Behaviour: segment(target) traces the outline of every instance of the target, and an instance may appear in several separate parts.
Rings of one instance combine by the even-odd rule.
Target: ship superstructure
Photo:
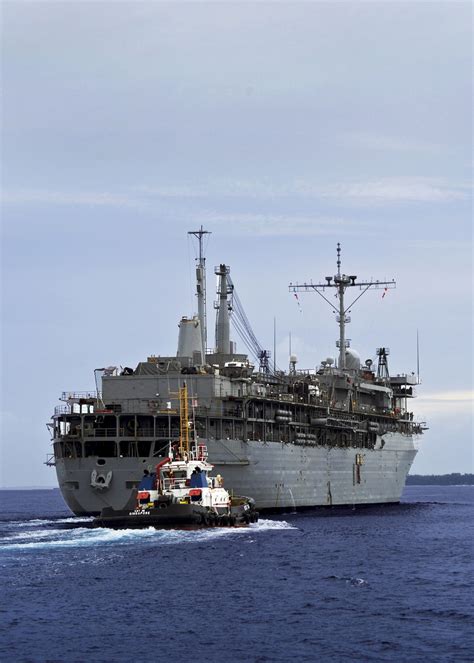
[[[389,349],[378,347],[376,367],[369,359],[363,364],[346,337],[349,310],[368,289],[393,289],[395,281],[358,281],[356,276],[341,274],[341,248],[337,246],[337,273],[321,283],[289,284],[290,292],[315,291],[335,310],[339,327],[338,360],[327,358],[313,371],[298,371],[296,357],[290,356],[290,371],[270,370],[270,353],[259,345],[245,318],[236,323],[260,364],[257,370],[247,354],[237,353],[230,331],[234,305],[242,309],[230,276],[230,267],[222,263],[214,269],[218,278],[216,307],[215,348],[207,350],[206,276],[203,240],[206,233],[202,228],[191,233],[198,239],[199,250],[196,268],[197,315],[181,318],[176,356],[150,356],[133,369],[112,367],[96,370],[97,386],[96,392],[64,392],[62,406],[57,407],[50,425],[54,452],[48,463],[55,465],[62,494],[72,511],[78,515],[97,514],[105,507],[132,508],[144,470],[151,471],[184,436],[182,409],[187,408],[186,424],[194,437],[206,447],[210,463],[226,477],[226,485],[236,493],[253,497],[259,510],[335,505],[377,504],[398,502],[416,452],[414,438],[423,432],[423,423],[415,421],[409,406],[419,379],[413,374],[390,376],[388,368]],[[346,294],[354,287],[357,297],[347,307]],[[179,401],[184,382],[189,396],[185,404]],[[337,297],[336,307],[326,294],[333,289]]]

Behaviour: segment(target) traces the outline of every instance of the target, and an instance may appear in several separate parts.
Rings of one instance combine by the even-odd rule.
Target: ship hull
[[[224,478],[226,488],[237,494],[249,495],[254,499],[258,510],[278,510],[328,506],[386,504],[399,502],[408,472],[417,452],[411,437],[394,432],[378,438],[374,449],[352,447],[346,448],[288,444],[272,442],[229,440],[206,440],[210,461]],[[156,458],[91,458],[57,459],[56,468],[60,489],[69,508],[77,515],[98,515],[107,506],[118,510],[132,509],[136,498],[136,489],[145,468],[153,471]],[[105,486],[98,485],[94,472],[110,478]]]
[[[249,442],[248,458],[232,458],[229,453],[224,456],[221,445],[209,445],[209,453],[216,470],[224,476],[227,487],[239,493],[252,495],[259,510],[319,506],[395,503],[399,502],[405,485],[406,477],[417,452],[411,439],[395,433],[386,436],[383,448],[368,449],[300,446],[289,444]]]

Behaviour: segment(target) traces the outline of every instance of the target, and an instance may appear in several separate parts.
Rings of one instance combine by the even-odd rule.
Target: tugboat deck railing
[[[164,478],[163,481],[163,489],[166,490],[187,489],[188,487],[186,484],[187,478]]]

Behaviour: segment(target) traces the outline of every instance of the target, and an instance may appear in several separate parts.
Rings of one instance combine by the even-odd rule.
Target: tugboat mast
[[[336,320],[339,325],[339,340],[335,343],[339,350],[339,359],[338,366],[340,370],[345,370],[346,366],[346,359],[345,354],[346,350],[350,345],[350,339],[346,339],[345,325],[349,323],[351,319],[348,313],[351,308],[362,296],[370,288],[388,290],[396,287],[396,283],[394,279],[390,281],[357,281],[357,276],[341,274],[341,247],[339,242],[337,245],[337,273],[334,277],[328,276],[325,277],[326,283],[315,284],[311,283],[296,284],[290,283],[289,288],[290,292],[295,293],[302,291],[315,291],[329,304],[336,316]],[[344,299],[345,292],[348,287],[358,287],[362,292],[354,299],[350,305],[346,307]],[[339,302],[338,311],[330,300],[323,294],[327,288],[335,288]]]
[[[206,273],[205,260],[203,248],[203,236],[212,232],[208,231],[204,231],[202,224],[200,229],[195,231],[188,231],[188,235],[194,235],[198,240],[199,249],[196,270],[196,293],[198,301],[198,317],[200,322],[202,343],[202,360],[205,364],[205,359],[207,347],[207,323],[206,300]]]

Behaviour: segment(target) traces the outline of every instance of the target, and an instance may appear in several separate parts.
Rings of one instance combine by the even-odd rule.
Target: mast
[[[336,344],[339,350],[338,368],[345,371],[346,365],[346,350],[350,345],[350,339],[346,339],[346,331],[345,326],[352,320],[348,314],[353,305],[371,288],[376,289],[391,289],[396,287],[396,283],[394,279],[390,281],[357,281],[357,276],[341,274],[341,247],[339,242],[337,245],[337,273],[334,277],[328,276],[325,277],[326,283],[315,284],[311,283],[296,284],[290,283],[289,287],[289,291],[295,293],[302,291],[315,291],[329,304],[336,316],[336,320],[339,326],[339,338]],[[357,287],[361,292],[352,302],[350,305],[346,306],[345,301],[345,293],[347,289],[353,287]],[[336,296],[339,300],[337,308],[325,295],[326,288],[336,288]]]
[[[196,269],[196,294],[198,301],[198,317],[200,322],[202,345],[202,363],[205,364],[206,351],[207,347],[207,323],[206,300],[206,275],[205,260],[203,248],[203,239],[204,235],[211,234],[210,231],[204,231],[202,224],[200,229],[195,231],[188,231],[188,234],[195,236],[198,240],[199,248]]]
[[[416,341],[416,349],[417,369],[417,384],[420,384],[420,366],[419,345],[419,331],[417,328]]]
[[[273,337],[273,349],[274,355],[273,360],[273,372],[275,375],[276,371],[276,317],[274,316]]]
[[[228,355],[232,353],[232,345],[230,339],[229,303],[227,299],[228,295],[232,293],[233,287],[228,281],[230,270],[229,266],[222,264],[215,268],[215,273],[218,277],[218,282],[217,293],[219,298],[215,305],[217,310],[216,325],[216,352]]]
[[[346,341],[345,336],[345,324],[350,322],[350,317],[345,315],[344,302],[344,295],[345,289],[351,278],[344,275],[341,276],[340,270],[341,262],[340,256],[341,252],[340,243],[337,243],[337,275],[334,276],[334,280],[338,291],[339,303],[339,314],[336,319],[339,323],[339,360],[338,365],[343,371],[345,368],[345,353],[346,347],[349,347],[349,340]]]

